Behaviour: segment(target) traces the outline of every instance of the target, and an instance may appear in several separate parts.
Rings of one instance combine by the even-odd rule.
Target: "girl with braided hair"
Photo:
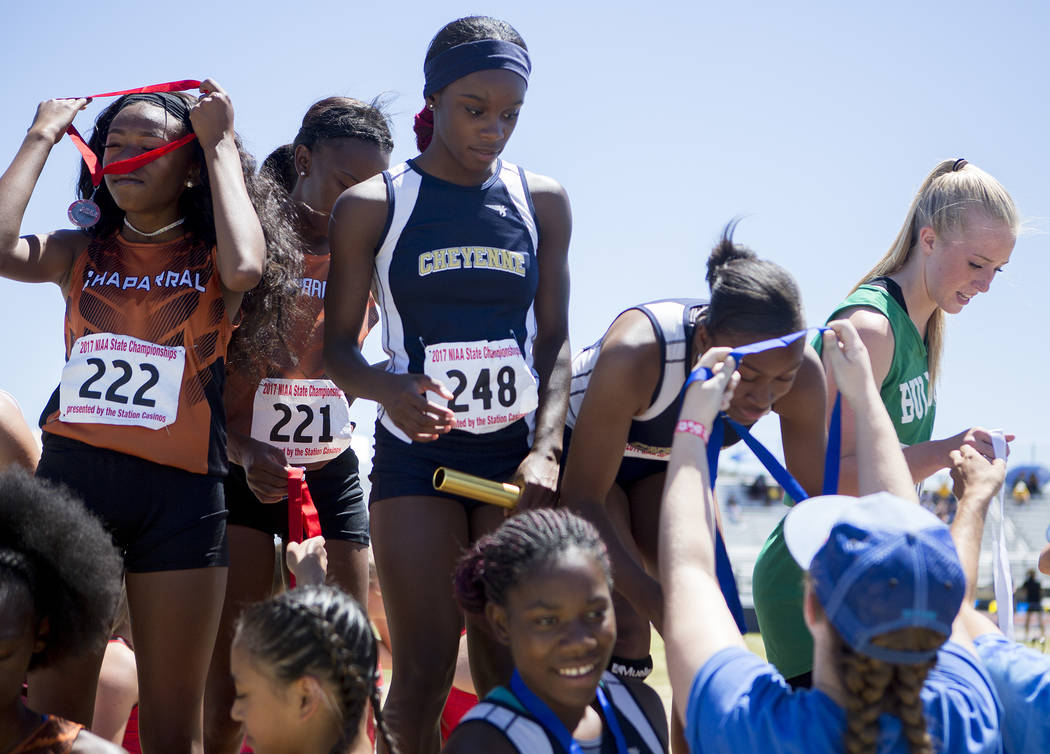
[[[738,378],[729,349],[709,350],[700,363],[716,371],[710,379],[694,381],[686,392],[672,450],[661,516],[659,565],[665,600],[664,628],[669,672],[676,710],[686,722],[686,736],[693,754],[742,751],[870,754],[1002,751],[998,698],[959,613],[967,583],[947,526],[919,505],[904,457],[874,382],[866,349],[850,322],[835,321],[822,341],[829,368],[856,417],[858,487],[865,497],[821,496],[798,504],[787,516],[783,531],[790,553],[809,575],[803,605],[815,649],[812,689],[793,690],[775,668],[748,651],[718,587],[714,564],[714,516],[706,452],[707,428],[729,401]]]
[[[380,709],[378,686],[377,643],[366,613],[356,601],[335,587],[303,586],[246,609],[238,620],[231,652],[231,667],[237,694],[230,715],[245,726],[246,741],[257,754],[292,754],[299,752],[344,754],[358,743],[362,720],[370,702],[378,730],[389,751],[396,752]]]
[[[223,483],[228,515],[230,565],[225,600],[209,674],[205,703],[205,748],[212,754],[236,754],[243,731],[229,716],[233,693],[228,664],[234,620],[245,606],[271,596],[275,533],[288,542],[287,482],[290,466],[306,465],[306,479],[317,507],[328,556],[330,580],[364,604],[368,593],[368,513],[358,473],[358,458],[350,444],[352,425],[349,419],[351,396],[346,396],[326,377],[321,354],[325,326],[324,295],[331,259],[328,240],[329,212],[343,190],[388,168],[393,143],[386,117],[376,104],[339,96],[320,100],[307,109],[291,155],[297,178],[289,197],[302,239],[301,274],[295,281],[297,306],[289,318],[288,335],[272,355],[256,353],[230,363],[227,373],[226,412],[229,434],[230,473]],[[358,330],[362,341],[376,320],[373,306]],[[241,355],[236,334],[231,342],[231,354]]]
[[[103,651],[120,593],[120,558],[102,525],[84,509],[83,504],[62,487],[34,479],[17,466],[0,474],[0,751],[22,754],[80,754],[91,752],[109,754],[124,750],[84,730],[82,725],[50,714],[40,714],[25,706],[21,688],[27,671],[41,669],[83,653]]]
[[[595,526],[567,510],[541,508],[513,516],[494,532],[480,539],[461,560],[455,574],[455,597],[465,612],[487,622],[498,641],[509,647],[515,669],[509,685],[497,687],[464,716],[445,747],[448,753],[484,751],[499,754],[567,754],[575,752],[667,752],[667,724],[662,704],[655,690],[636,680],[622,680],[606,670],[616,638],[610,559]]]

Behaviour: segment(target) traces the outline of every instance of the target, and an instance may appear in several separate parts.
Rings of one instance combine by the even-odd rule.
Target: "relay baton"
[[[435,490],[466,497],[486,503],[510,509],[516,506],[521,494],[521,487],[508,483],[496,482],[476,476],[444,467],[438,467],[434,473],[433,486]]]

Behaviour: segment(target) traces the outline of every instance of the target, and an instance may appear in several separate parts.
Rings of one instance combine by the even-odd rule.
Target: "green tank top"
[[[886,289],[875,285],[863,284],[834,309],[829,321],[845,310],[859,306],[875,309],[888,319],[894,336],[894,352],[890,368],[880,388],[880,395],[894,425],[899,441],[905,446],[931,440],[935,413],[935,403],[929,392],[928,352],[924,341],[905,310]],[[753,573],[753,595],[758,623],[768,658],[787,679],[812,671],[813,661],[812,638],[805,624],[802,611],[803,573],[788,551],[783,539],[783,519],[768,537],[756,561]],[[813,345],[820,352],[823,343],[819,335]]]

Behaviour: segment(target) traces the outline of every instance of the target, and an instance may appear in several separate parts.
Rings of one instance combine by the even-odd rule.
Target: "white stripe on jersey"
[[[501,162],[500,178],[510,196],[518,215],[527,227],[533,247],[536,251],[536,264],[539,264],[539,251],[537,226],[527,198],[528,192],[523,172],[513,163]],[[535,317],[535,301],[532,302],[526,316],[526,333],[524,339],[523,356],[526,364],[538,382],[538,374],[534,366],[533,346],[537,333],[537,327]],[[531,448],[533,442],[535,427],[535,412],[531,412],[526,418],[529,429],[528,443]]]
[[[373,278],[377,295],[379,308],[383,315],[383,348],[389,357],[386,370],[395,374],[407,372],[408,357],[403,348],[404,330],[400,314],[393,300],[390,285],[389,272],[394,250],[415,206],[421,183],[421,177],[406,162],[390,170],[392,217],[390,226],[375,257]],[[382,404],[378,404],[378,417],[382,425],[402,441],[411,442],[410,438],[387,417]]]

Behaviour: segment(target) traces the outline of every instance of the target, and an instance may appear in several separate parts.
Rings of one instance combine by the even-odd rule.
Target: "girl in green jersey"
[[[1011,197],[994,177],[963,159],[941,161],[926,178],[912,202],[902,227],[888,252],[833,311],[829,319],[847,319],[854,325],[869,353],[875,379],[916,484],[949,463],[949,453],[967,443],[989,458],[995,457],[988,431],[976,426],[944,439],[932,440],[935,406],[935,387],[941,359],[946,315],[960,312],[974,296],[987,291],[996,273],[1009,261],[1019,228],[1019,217]],[[784,546],[781,526],[776,527],[756,561],[753,580],[755,607],[769,658],[787,678],[800,685],[808,685],[812,659],[812,643],[802,617],[802,575]],[[849,406],[843,405],[839,494],[857,494],[854,418]],[[830,371],[826,377],[831,402],[839,389]]]

